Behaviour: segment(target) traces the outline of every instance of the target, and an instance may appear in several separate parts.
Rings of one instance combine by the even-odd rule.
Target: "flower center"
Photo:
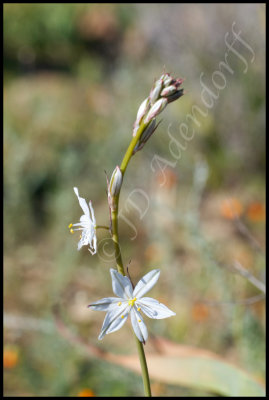
[[[128,303],[130,306],[133,306],[136,300],[137,300],[136,297],[134,298],[129,300]]]

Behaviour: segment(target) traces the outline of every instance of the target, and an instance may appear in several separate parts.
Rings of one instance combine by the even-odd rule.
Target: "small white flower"
[[[89,244],[89,251],[94,255],[97,251],[96,225],[96,223],[94,212],[91,201],[89,203],[89,208],[85,199],[80,197],[77,187],[73,187],[74,191],[79,201],[79,203],[84,213],[80,218],[80,223],[72,224],[69,225],[70,232],[72,233],[76,230],[80,230],[82,231],[78,245],[78,250],[80,250],[82,246]],[[78,228],[73,229],[74,226],[77,226]]]
[[[137,337],[141,342],[145,343],[148,337],[148,332],[140,311],[141,311],[149,317],[155,319],[163,319],[177,314],[173,312],[163,304],[153,298],[143,297],[156,283],[160,274],[160,270],[158,269],[153,270],[146,274],[137,284],[134,289],[130,280],[127,276],[123,276],[114,269],[110,269],[112,280],[112,287],[114,294],[119,297],[112,297],[104,298],[96,302],[89,305],[93,310],[103,311],[107,311],[100,334],[98,338],[100,340],[107,334],[111,333],[120,329],[126,321],[130,313],[132,326]]]

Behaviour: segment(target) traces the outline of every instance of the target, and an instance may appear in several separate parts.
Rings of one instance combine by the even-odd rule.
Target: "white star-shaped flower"
[[[94,255],[97,251],[96,225],[96,223],[94,212],[91,201],[89,203],[89,208],[85,199],[80,197],[77,187],[73,187],[74,191],[79,201],[79,203],[84,213],[80,218],[80,222],[75,224],[70,224],[69,227],[71,233],[74,233],[75,230],[80,230],[82,231],[79,243],[78,244],[78,250],[80,250],[82,246],[89,244],[89,251]],[[77,228],[72,228],[77,225]]]
[[[147,316],[154,319],[163,319],[175,315],[177,315],[164,305],[155,299],[148,297],[143,297],[156,283],[159,277],[160,273],[159,269],[152,270],[139,280],[134,289],[130,280],[127,276],[123,276],[114,269],[110,269],[112,280],[112,287],[114,294],[119,297],[112,297],[104,298],[87,306],[94,310],[103,311],[107,311],[100,334],[98,338],[100,340],[107,334],[111,333],[120,329],[126,321],[130,313],[132,326],[137,337],[141,342],[145,343],[148,337],[148,332],[140,311],[141,311]]]

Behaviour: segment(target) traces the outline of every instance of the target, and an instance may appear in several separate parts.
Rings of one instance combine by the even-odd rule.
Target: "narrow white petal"
[[[90,200],[89,204],[91,213],[91,219],[93,223],[94,227],[96,225],[96,221],[93,206],[92,208],[92,203]]]
[[[100,341],[105,335],[106,334],[111,333],[118,330],[123,326],[127,319],[129,313],[130,307],[126,302],[119,306],[117,304],[110,308],[105,317],[101,330],[100,334],[98,338]]]
[[[86,227],[89,226],[93,226],[93,224],[89,216],[88,216],[84,214],[80,217],[80,221],[81,225]]]
[[[135,307],[132,307],[131,312],[130,310],[131,320],[132,326],[135,333],[140,342],[141,342],[145,343],[148,337],[148,333],[147,328],[144,322],[141,314],[137,311]]]
[[[111,268],[110,271],[112,279],[112,287],[114,294],[121,298],[129,299],[133,298],[133,290],[132,285],[128,277],[124,276],[118,272],[114,269]]]
[[[77,251],[78,250],[80,250],[83,245],[84,245],[82,241],[80,240],[78,243]]]
[[[93,310],[100,311],[107,311],[119,303],[121,299],[120,299],[117,297],[107,297],[109,298],[104,298],[97,301],[87,306]]]
[[[92,227],[91,230],[91,235],[89,237],[89,250],[91,253],[93,255],[97,253],[97,240],[96,236],[95,231]]]
[[[161,319],[170,317],[176,315],[176,314],[163,304],[156,300],[152,298],[146,297],[144,297],[136,301],[136,305],[141,308],[141,311],[147,315],[149,317],[155,319]]]
[[[82,232],[80,242],[79,240],[78,246],[78,250],[80,250],[82,246],[87,245],[91,242],[92,238],[92,229],[84,229]]]
[[[85,215],[89,216],[89,209],[88,207],[85,199],[80,197],[79,194],[78,189],[75,187],[73,188],[76,195],[78,199],[80,205]]]
[[[96,250],[94,249],[92,250],[90,246],[89,249],[88,249],[92,255],[96,254]]]
[[[152,288],[156,283],[158,279],[160,274],[160,270],[159,269],[155,269],[146,274],[145,276],[141,278],[135,287],[133,292],[133,296],[139,298],[140,298]]]
[[[92,240],[92,242],[93,254],[97,253],[97,239],[95,234]]]

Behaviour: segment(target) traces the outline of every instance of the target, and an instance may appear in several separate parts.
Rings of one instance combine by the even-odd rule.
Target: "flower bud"
[[[117,166],[114,170],[112,174],[111,179],[109,185],[109,195],[112,197],[117,196],[119,193],[122,183],[122,173],[119,166]]]
[[[165,98],[160,98],[150,109],[146,117],[145,118],[144,122],[147,123],[157,116],[157,115],[161,113],[161,111],[165,108],[168,103],[168,100]]]
[[[161,93],[161,96],[165,97],[169,96],[173,94],[177,91],[177,87],[173,85],[172,85],[170,86],[169,86],[163,89]]]
[[[184,89],[181,89],[177,91],[173,94],[165,98],[168,100],[168,103],[172,102],[176,100],[182,96],[183,96],[184,92]]]
[[[136,120],[136,124],[139,124],[144,116],[148,111],[150,107],[150,103],[149,98],[148,96],[141,104],[138,110]]]
[[[153,133],[155,129],[156,123],[156,119],[153,119],[151,122],[143,132],[140,138],[140,141],[145,143]]]
[[[141,136],[133,151],[133,154],[136,154],[135,153],[143,148],[145,144],[149,139],[155,131],[159,125],[161,121],[156,125],[156,119],[153,119],[152,121],[144,131]]]
[[[166,73],[163,79],[164,79],[164,86],[166,87],[170,85],[173,79],[171,75],[167,74]]]
[[[150,93],[150,101],[152,106],[155,102],[156,102],[160,95],[160,93],[162,89],[163,83],[162,79],[159,79],[155,84]]]
[[[133,136],[135,136],[140,126],[141,121],[142,119],[146,114],[149,110],[150,106],[150,100],[148,96],[141,104],[138,110],[136,120],[134,124],[133,131]]]
[[[175,85],[177,88],[183,83],[184,79],[180,78],[178,78],[177,80],[176,78]]]

